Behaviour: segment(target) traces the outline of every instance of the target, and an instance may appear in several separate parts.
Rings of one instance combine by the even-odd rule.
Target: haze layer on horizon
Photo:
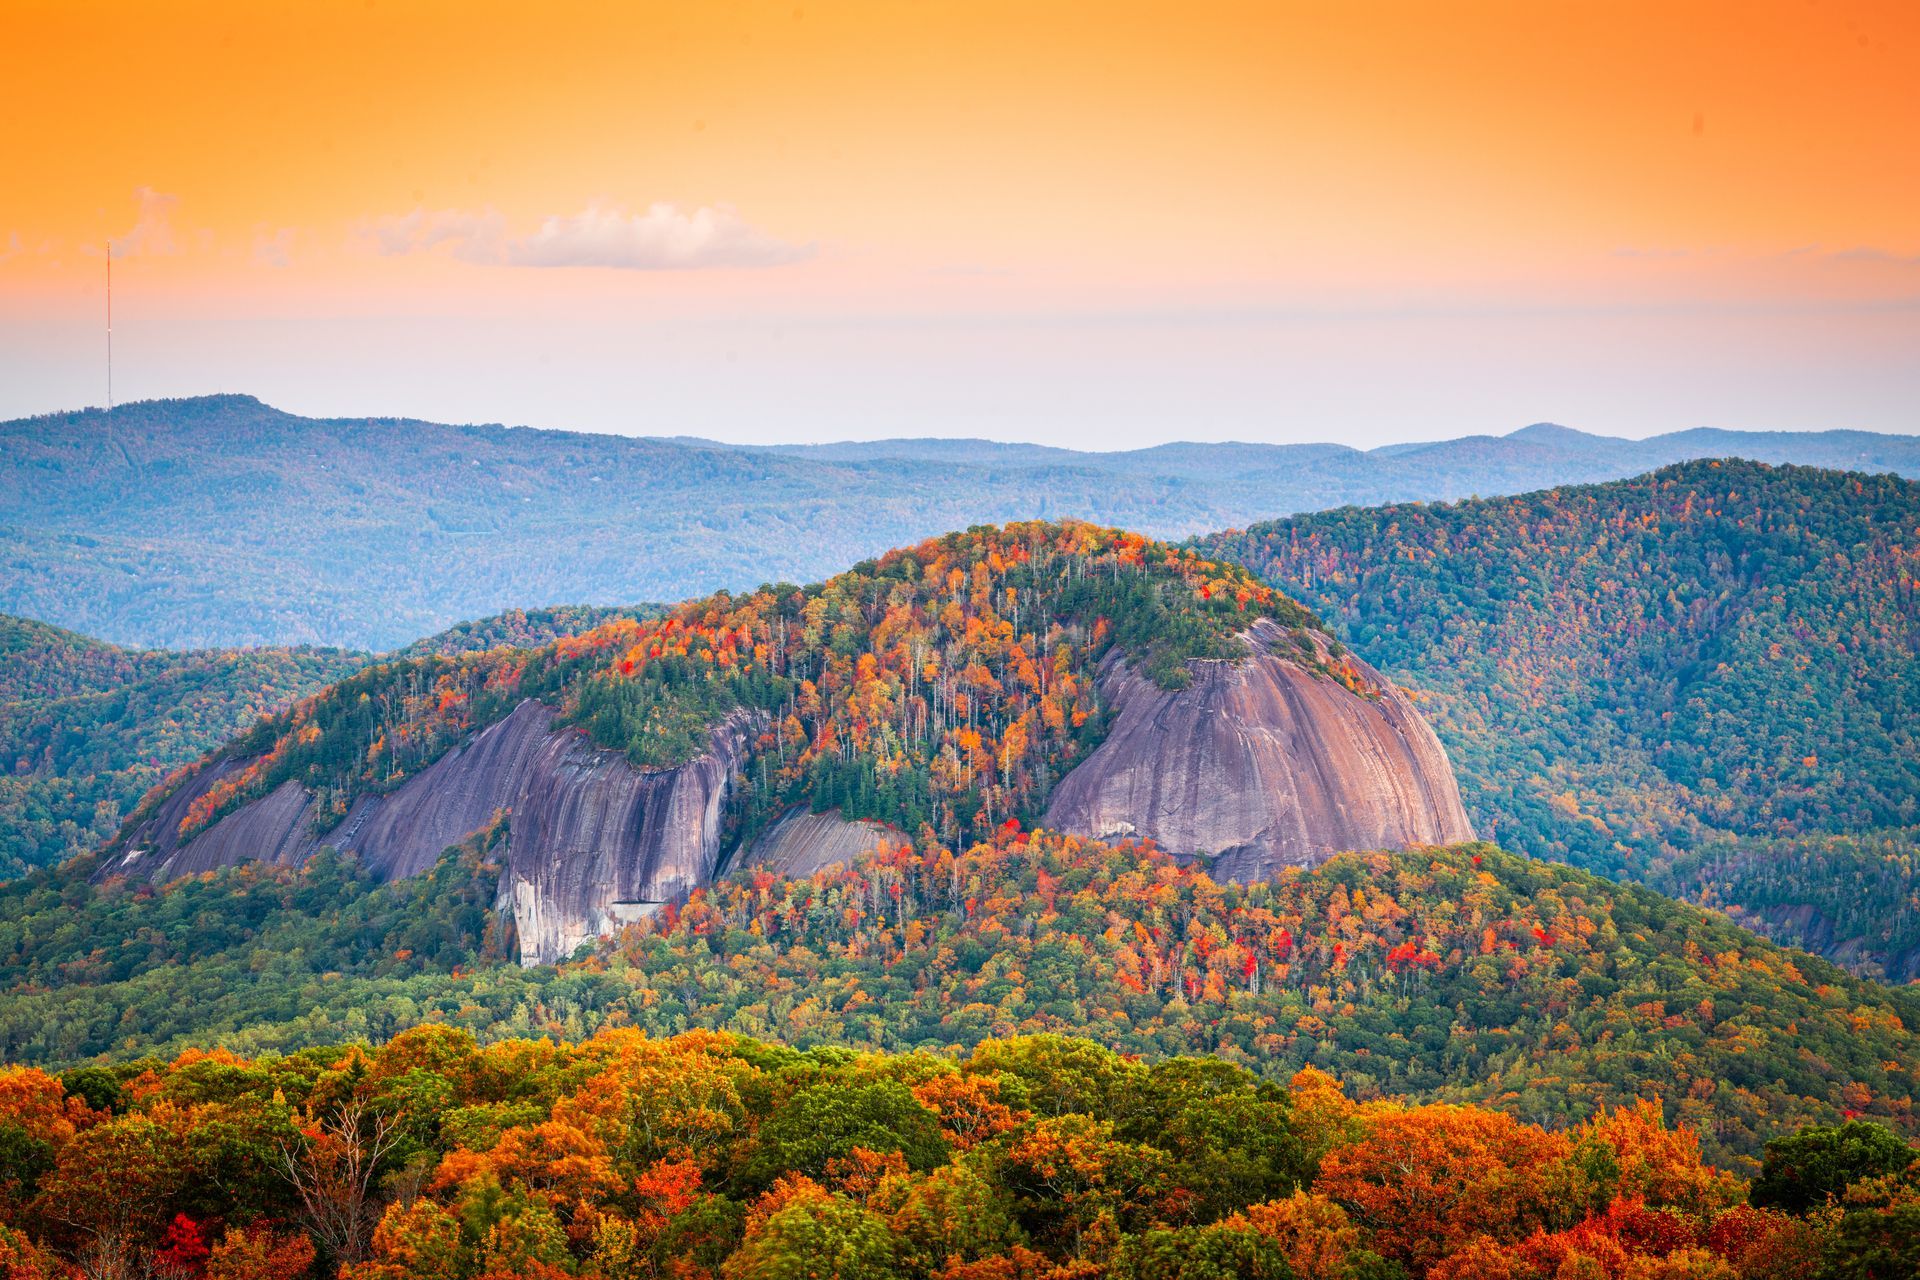
[[[392,415],[765,443],[912,435],[976,435],[1105,449],[1192,438],[1377,444],[1507,430],[1541,419],[1631,437],[1683,428],[1920,430],[1920,94],[1920,10],[1902,3],[1496,4],[1022,4],[1005,2],[556,5],[409,3],[159,6],[16,2],[0,110],[23,126],[0,135],[0,419],[105,401],[105,263],[112,252],[116,400],[239,390],[309,415]]]

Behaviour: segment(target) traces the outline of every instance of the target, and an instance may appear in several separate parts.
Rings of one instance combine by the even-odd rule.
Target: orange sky
[[[1145,4],[943,3],[786,4],[0,3],[0,416],[99,401],[99,245],[116,236],[116,391],[119,397],[230,389],[312,412],[392,412],[746,438],[960,431],[1112,444],[1088,420],[1125,418],[1125,440],[1204,435],[1377,439],[1511,428],[1539,416],[1629,434],[1688,425],[1916,428],[1920,327],[1920,6],[1908,3]]]

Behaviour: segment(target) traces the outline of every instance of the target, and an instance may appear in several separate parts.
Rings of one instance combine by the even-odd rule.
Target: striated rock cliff
[[[582,733],[552,727],[553,709],[531,700],[392,792],[362,797],[336,828],[314,834],[311,797],[292,782],[220,820],[184,846],[177,839],[178,824],[194,798],[245,761],[220,761],[175,793],[126,842],[127,851],[103,870],[163,881],[256,858],[294,865],[325,844],[355,852],[390,880],[430,869],[444,849],[510,813],[508,856],[501,880],[501,905],[515,916],[524,962],[537,963],[563,958],[582,942],[712,878],[720,851],[720,818],[732,774],[743,759],[751,714],[737,711],[712,730],[707,751],[679,768],[645,771],[634,769],[622,754],[593,748]]]
[[[1131,669],[1118,651],[1103,661],[1098,687],[1115,717],[1105,742],[1057,785],[1050,798],[1045,824],[1071,833],[1102,837],[1149,836],[1170,853],[1210,855],[1216,876],[1241,880],[1267,879],[1284,866],[1314,864],[1337,852],[1467,840],[1473,837],[1450,765],[1435,735],[1403,695],[1362,663],[1355,666],[1381,692],[1365,697],[1274,652],[1280,630],[1263,621],[1245,634],[1254,655],[1243,662],[1195,662],[1189,688],[1166,692]]]
[[[283,865],[298,865],[315,846],[310,828],[311,803],[307,791],[291,782],[236,812],[183,847],[177,832],[192,803],[224,778],[247,765],[244,759],[221,759],[193,777],[171,795],[125,841],[126,851],[102,867],[100,874],[122,874],[151,879],[157,883],[254,860]]]
[[[885,843],[899,844],[907,842],[907,836],[881,823],[845,820],[837,811],[814,813],[802,806],[787,810],[734,857],[733,869],[759,869],[790,877],[809,876],[832,865],[851,863]]]
[[[501,881],[501,902],[514,912],[524,961],[546,963],[566,956],[587,939],[603,934],[712,879],[719,859],[721,818],[732,774],[743,761],[752,714],[738,710],[711,731],[707,751],[677,769],[636,772],[622,755],[592,748],[580,734],[550,735],[535,756],[511,822],[509,863]]]

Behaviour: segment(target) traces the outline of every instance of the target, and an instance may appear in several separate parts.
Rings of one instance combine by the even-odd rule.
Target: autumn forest
[[[1446,4],[1406,0],[542,0],[0,0],[0,1280],[1920,1280],[1920,3],[1864,0]]]
[[[1915,987],[1913,688],[1920,502],[1904,480],[1700,462],[1632,481],[1475,503],[1332,511],[1177,545],[1074,521],[982,526],[889,551],[822,582],[719,593],[677,605],[520,612],[464,626],[387,655],[295,648],[185,654],[120,649],[22,620],[6,631],[8,879],[0,888],[0,1178],[0,1262],[7,1275],[377,1280],[885,1278],[889,1280],[1909,1280],[1920,1271],[1920,988]],[[1393,695],[1434,721],[1481,841],[1314,858],[1250,882],[1135,832],[1048,830],[1047,799],[1113,732],[1118,669],[1164,700],[1213,695],[1210,672],[1275,662],[1363,717]],[[550,964],[525,964],[527,827],[509,805],[406,876],[344,845],[382,804],[405,805],[529,701],[553,709],[551,739],[643,796],[742,745],[705,818],[716,869]],[[311,853],[173,874],[165,861],[216,841],[292,794]],[[795,812],[879,833],[860,856],[782,870],[748,853]]]

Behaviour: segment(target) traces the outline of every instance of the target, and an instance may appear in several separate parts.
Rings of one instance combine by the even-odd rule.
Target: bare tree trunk
[[[280,1144],[279,1172],[292,1184],[302,1204],[302,1215],[310,1230],[337,1262],[351,1263],[363,1260],[377,1214],[368,1194],[378,1166],[398,1142],[397,1119],[391,1114],[375,1112],[362,1101],[353,1099],[322,1118],[309,1115],[303,1129],[304,1141]]]
[[[115,1234],[95,1236],[80,1249],[76,1257],[77,1272],[85,1280],[134,1280],[144,1273],[138,1265],[137,1250],[124,1235]]]

